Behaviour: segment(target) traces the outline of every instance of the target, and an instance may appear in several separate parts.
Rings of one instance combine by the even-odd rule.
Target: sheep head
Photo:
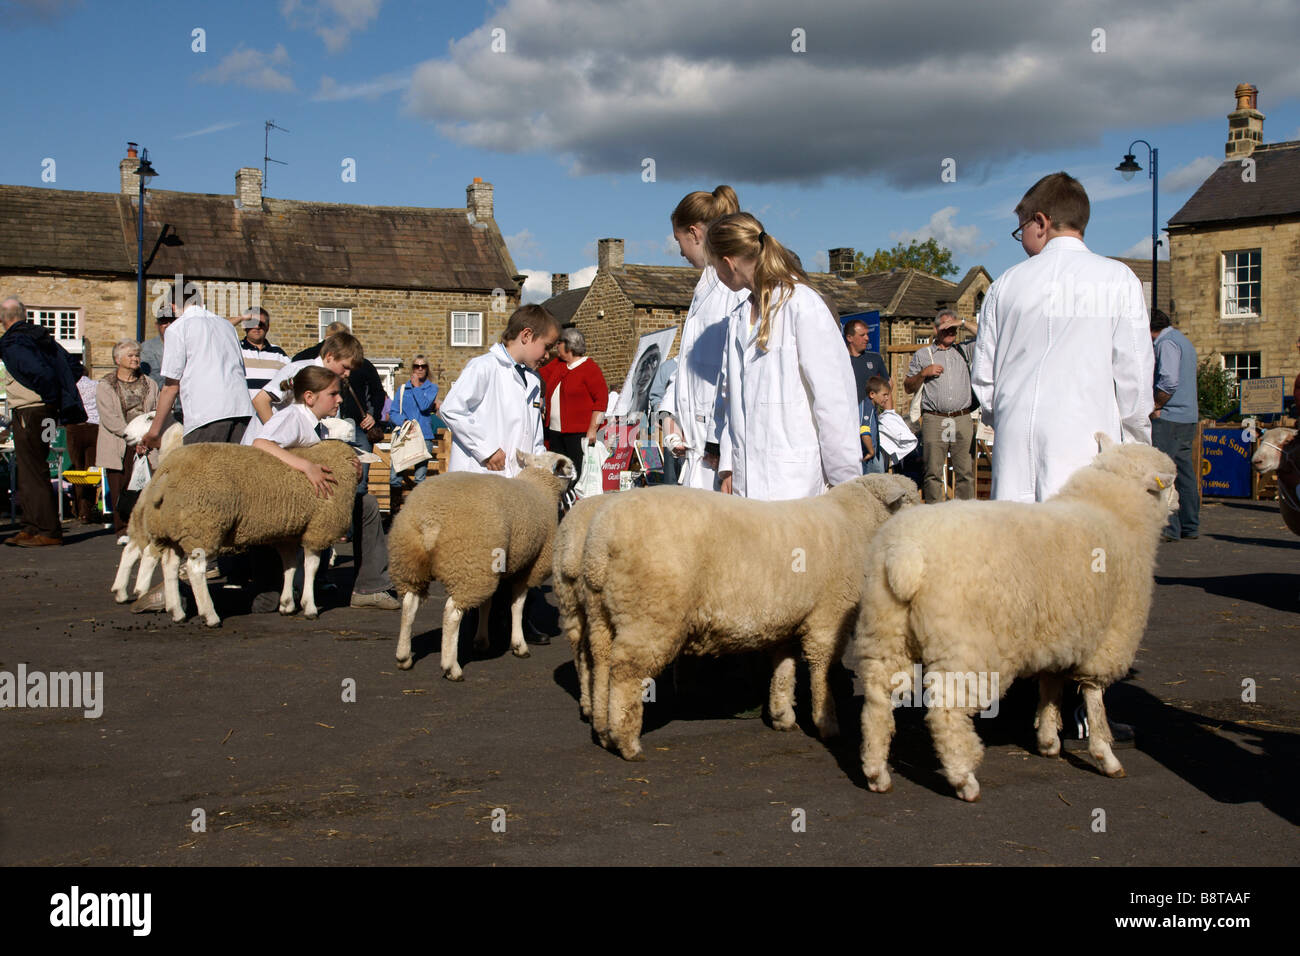
[[[915,483],[904,476],[889,474],[871,474],[852,479],[832,489],[831,494],[851,494],[855,495],[854,501],[864,504],[866,500],[874,499],[880,502],[890,515],[904,508],[922,503]],[[848,499],[844,499],[846,506],[857,507],[848,503]]]
[[[1281,466],[1284,449],[1293,454],[1296,448],[1288,448],[1288,443],[1292,441],[1296,434],[1296,429],[1286,428],[1274,428],[1266,431],[1262,436],[1259,448],[1251,459],[1254,470],[1263,475],[1276,470]]]
[[[571,460],[562,454],[551,452],[532,454],[516,449],[516,459],[521,468],[520,477],[525,477],[540,471],[545,475],[545,486],[554,493],[557,501],[566,493],[576,478],[576,470]]]
[[[1105,433],[1099,432],[1095,435],[1101,451],[1089,466],[1127,479],[1137,481],[1148,494],[1162,501],[1166,514],[1178,510],[1178,497],[1175,488],[1177,473],[1175,464],[1169,456],[1150,445],[1142,443],[1117,443]]]

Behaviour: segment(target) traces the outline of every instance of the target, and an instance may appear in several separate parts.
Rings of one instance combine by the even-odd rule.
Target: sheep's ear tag
[[[1158,489],[1163,490],[1167,487],[1165,482],[1160,478],[1157,474],[1154,479]]]

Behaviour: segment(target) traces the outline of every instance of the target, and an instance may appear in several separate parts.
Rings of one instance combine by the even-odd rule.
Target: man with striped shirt
[[[269,383],[274,375],[290,362],[289,356],[279,347],[268,342],[269,314],[264,308],[256,307],[248,310],[242,323],[246,334],[240,345],[246,371],[246,383],[251,399]]]

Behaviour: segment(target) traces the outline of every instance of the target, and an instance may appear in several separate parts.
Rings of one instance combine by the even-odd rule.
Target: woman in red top
[[[557,383],[551,392],[545,425],[551,432],[558,433],[559,447],[553,448],[571,459],[581,478],[584,441],[594,442],[598,425],[608,404],[608,388],[602,373],[595,362],[586,356],[585,338],[577,328],[566,328],[561,332],[557,347],[557,357],[562,364],[554,377]]]

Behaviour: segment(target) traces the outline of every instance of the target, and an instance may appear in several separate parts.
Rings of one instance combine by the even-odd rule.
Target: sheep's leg
[[[402,609],[398,642],[396,650],[396,657],[398,669],[407,670],[413,666],[412,643],[412,635],[413,623],[420,604],[420,598],[415,592],[405,592],[402,599]]]
[[[613,645],[611,624],[603,607],[598,603],[588,605],[586,634],[587,650],[590,657],[591,717],[592,730],[601,746],[610,748],[610,657]]]
[[[314,583],[321,561],[321,552],[316,550],[304,549],[303,566],[303,588],[301,604],[305,619],[314,620],[318,617],[318,609],[314,599]]]
[[[623,757],[629,761],[644,759],[640,738],[643,714],[643,680],[658,675],[680,646],[680,642],[671,642],[665,628],[657,622],[648,620],[628,635],[621,634],[610,655],[609,679],[609,737]]]
[[[122,554],[114,581],[111,587],[117,603],[127,603],[130,599],[128,588],[131,571],[137,559],[141,558],[143,551],[133,538],[125,546]]]
[[[779,731],[785,731],[795,727],[794,695],[796,671],[796,653],[793,644],[785,644],[773,649],[771,653],[773,671],[769,691],[769,710],[773,728]]]
[[[459,628],[465,610],[458,606],[453,597],[448,597],[444,610],[441,653],[441,664],[444,678],[454,681],[463,681],[463,674],[457,660]],[[481,620],[485,620],[490,603],[490,598],[480,610]]]
[[[179,552],[173,548],[169,547],[162,552],[160,560],[162,567],[164,586],[165,609],[172,614],[173,621],[180,622],[185,619],[185,610],[181,600],[179,589],[179,569],[181,557]]]
[[[135,593],[137,597],[143,596],[150,588],[154,572],[160,562],[160,550],[151,540],[143,549],[141,555],[139,569],[137,573],[135,585]]]
[[[827,654],[822,642],[806,640],[804,644],[804,653],[810,669],[810,689],[813,719],[822,740],[829,740],[839,735],[839,729],[834,698],[830,688],[829,673],[832,660],[839,658],[839,654]]]
[[[1059,733],[1062,727],[1062,720],[1060,712],[1061,695],[1064,681],[1060,674],[1042,674],[1039,678],[1039,701],[1035,721],[1039,754],[1051,757],[1059,755],[1061,747]]]
[[[293,614],[296,609],[296,604],[293,591],[293,584],[296,571],[297,546],[293,545],[279,544],[276,549],[282,563],[283,583],[278,608],[280,614],[285,615]]]
[[[902,672],[910,683],[910,674],[901,662],[890,662],[874,659],[862,660],[859,675],[864,687],[864,701],[861,720],[862,726],[861,758],[863,770],[870,790],[883,794],[892,790],[892,779],[887,767],[887,760],[895,728],[894,709],[891,695],[892,675]]]
[[[1081,682],[1080,686],[1087,712],[1089,728],[1089,752],[1098,763],[1103,772],[1114,779],[1126,776],[1124,769],[1113,753],[1111,746],[1113,740],[1102,697],[1103,691],[1101,687],[1093,683]]]
[[[222,621],[215,611],[206,580],[207,562],[206,553],[201,549],[194,549],[186,561],[190,585],[195,598],[198,611],[207,627],[218,627]]]
[[[511,608],[511,650],[515,657],[526,658],[530,655],[523,633],[522,622],[524,606],[528,591],[527,576],[522,576],[512,585]]]
[[[583,720],[590,720],[592,711],[591,702],[591,653],[589,643],[584,632],[583,621],[584,616],[581,607],[571,609],[562,615],[561,625],[571,648],[578,680],[580,696],[580,712]]]
[[[490,614],[494,598],[490,595],[480,606],[478,610],[476,632],[473,642],[473,649],[479,653],[485,653],[489,650],[490,642],[489,628],[490,622]]]
[[[975,708],[936,705],[927,709],[926,718],[946,779],[956,790],[958,797],[967,802],[977,802],[980,795],[980,788],[974,773],[982,758],[983,748],[972,719]]]

